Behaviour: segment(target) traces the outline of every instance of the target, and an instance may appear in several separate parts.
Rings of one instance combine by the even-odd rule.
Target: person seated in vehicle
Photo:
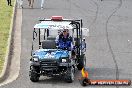
[[[55,41],[57,46],[57,48],[62,49],[71,50],[73,46],[72,42],[72,38],[69,34],[69,30],[68,29],[64,29],[62,33],[61,33],[57,36]]]
[[[75,58],[75,54],[76,55],[74,50],[74,46],[73,43],[72,38],[69,33],[69,30],[68,29],[64,29],[62,33],[59,33],[61,34],[57,36],[55,41],[57,46],[57,48],[71,51],[72,58]]]

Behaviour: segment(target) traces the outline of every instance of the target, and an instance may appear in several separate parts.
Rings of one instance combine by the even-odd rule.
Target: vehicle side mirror
[[[89,35],[89,29],[87,28],[82,28],[82,36],[84,36],[88,37]]]

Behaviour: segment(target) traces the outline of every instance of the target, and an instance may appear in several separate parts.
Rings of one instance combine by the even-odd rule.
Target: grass
[[[7,4],[7,0],[0,0],[0,73],[1,73],[3,68],[6,51],[6,49],[8,44],[7,43],[8,40],[10,27],[11,21],[13,10],[13,6],[8,6]],[[12,5],[14,5],[14,1],[16,0],[10,0],[12,1]]]

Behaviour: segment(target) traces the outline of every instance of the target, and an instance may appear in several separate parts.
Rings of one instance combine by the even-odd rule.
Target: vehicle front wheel
[[[34,82],[38,82],[39,80],[40,75],[39,75],[34,67],[31,67],[31,70],[29,72],[29,76],[31,81]]]
[[[66,81],[69,83],[72,83],[73,82],[75,78],[74,73],[75,73],[74,70],[75,72],[73,65],[70,69],[69,67],[66,77]]]

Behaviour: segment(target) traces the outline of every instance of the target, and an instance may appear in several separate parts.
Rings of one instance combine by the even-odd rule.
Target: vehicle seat
[[[48,35],[47,40],[55,40],[57,38],[53,36],[49,36]]]
[[[42,48],[45,49],[56,49],[56,45],[55,40],[45,40],[41,42],[42,44]]]

